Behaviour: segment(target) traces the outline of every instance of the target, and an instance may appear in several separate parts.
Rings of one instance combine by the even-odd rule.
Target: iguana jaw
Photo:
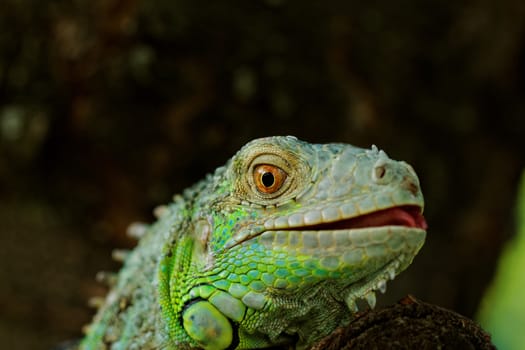
[[[358,310],[356,301],[362,298],[373,308],[376,302],[375,291],[386,292],[386,282],[393,279],[410,264],[424,242],[426,234],[427,225],[422,213],[422,207],[417,204],[407,204],[369,212],[365,214],[336,221],[323,222],[318,224],[289,227],[272,230],[266,230],[259,235],[257,241],[267,248],[277,251],[285,249],[289,255],[299,254],[310,255],[314,261],[327,262],[325,266],[329,269],[339,269],[344,264],[346,269],[353,269],[353,277],[348,279],[341,279],[342,285],[334,299],[344,298],[349,308],[354,312]],[[367,260],[369,265],[374,265],[373,261],[377,261],[376,266],[372,271],[362,268]],[[338,260],[337,267],[330,265],[329,261]],[[368,259],[362,256],[363,249],[369,254]]]
[[[406,256],[402,254],[388,263],[384,266],[370,275],[366,275],[361,279],[352,283],[348,293],[345,296],[345,301],[349,309],[355,312],[359,311],[357,300],[361,299],[367,302],[372,309],[375,308],[376,302],[376,297],[375,293],[378,291],[385,294],[386,290],[387,281],[395,279],[398,273],[402,271],[409,263]]]

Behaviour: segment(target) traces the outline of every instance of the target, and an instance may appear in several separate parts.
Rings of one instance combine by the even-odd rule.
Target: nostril
[[[374,176],[376,180],[380,180],[381,179],[385,176],[386,172],[386,169],[384,165],[379,165],[374,168]]]
[[[371,174],[372,180],[378,184],[386,184],[391,182],[396,171],[396,163],[387,158],[386,154],[384,152],[380,152],[380,157],[376,161],[371,170]],[[391,167],[394,165],[394,168]]]

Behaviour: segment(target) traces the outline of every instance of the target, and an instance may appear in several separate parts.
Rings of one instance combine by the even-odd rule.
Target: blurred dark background
[[[295,0],[213,1],[191,0],[81,0],[71,1],[1,0],[0,15],[0,347],[4,349],[46,349],[65,339],[78,338],[94,312],[86,306],[88,297],[106,292],[93,278],[98,270],[116,270],[119,266],[110,260],[110,250],[134,245],[124,234],[130,221],[153,221],[151,210],[226,161],[244,142],[259,136],[291,134],[312,142],[344,142],[366,147],[376,144],[392,157],[410,162],[419,173],[426,198],[426,216],[430,226],[427,243],[413,265],[389,286],[389,292],[379,300],[389,304],[408,293],[472,317],[493,274],[502,245],[515,232],[513,212],[519,176],[525,164],[525,3],[521,0],[438,1],[430,0],[308,2]]]

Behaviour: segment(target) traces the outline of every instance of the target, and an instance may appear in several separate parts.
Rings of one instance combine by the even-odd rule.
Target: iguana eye
[[[312,176],[311,165],[317,164],[317,155],[307,147],[300,149],[304,152],[296,152],[296,148],[287,146],[287,141],[271,143],[276,140],[271,138],[249,144],[242,149],[232,160],[233,166],[228,174],[234,187],[232,193],[233,197],[246,202],[266,207],[282,205],[297,197],[300,193],[308,189]]]
[[[279,167],[271,165],[266,164],[262,164],[255,167],[253,175],[254,177],[254,182],[256,186],[258,191],[265,194],[272,194],[278,191],[281,187],[285,181],[287,177],[287,173]]]

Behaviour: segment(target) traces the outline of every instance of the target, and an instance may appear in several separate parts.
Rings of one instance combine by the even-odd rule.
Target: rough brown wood
[[[311,348],[311,350],[367,349],[488,349],[495,349],[489,334],[482,329],[473,321],[454,312],[435,305],[422,302],[411,296],[407,296],[395,305],[379,310],[374,310],[362,314],[347,327],[340,328]]]

